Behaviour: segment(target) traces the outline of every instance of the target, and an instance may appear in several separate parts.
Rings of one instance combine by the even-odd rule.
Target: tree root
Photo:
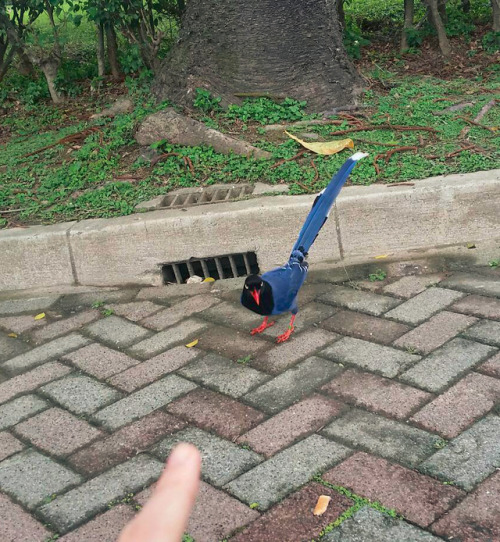
[[[22,156],[22,158],[26,158],[38,154],[54,147],[61,144],[72,143],[78,143],[82,141],[91,134],[101,130],[97,127],[93,126],[79,132],[72,134],[60,139],[54,143],[46,146],[35,151],[29,153]]]
[[[373,162],[377,175],[380,175],[381,170],[377,163],[379,159],[385,158],[385,164],[387,164],[392,155],[397,152],[401,152],[412,151],[416,152],[419,148],[415,146],[403,146],[401,147],[397,147],[387,151],[384,153],[380,153],[375,156]]]
[[[377,125],[359,126],[352,128],[331,132],[331,135],[336,136],[345,135],[351,133],[363,131],[378,130],[384,130],[407,131],[427,131],[434,134],[439,132],[435,128],[424,126],[406,126],[386,124]]]
[[[290,158],[280,160],[271,166],[270,167],[269,169],[274,169],[287,162],[295,160],[301,157],[307,151],[305,149],[301,150],[297,153],[297,154]]]
[[[153,159],[150,164],[152,168],[154,166],[158,163],[169,157],[173,156],[177,156],[183,158],[185,166],[189,169],[192,175],[194,175],[195,174],[194,167],[190,158],[179,153],[175,152],[168,152],[170,153],[165,153]]]

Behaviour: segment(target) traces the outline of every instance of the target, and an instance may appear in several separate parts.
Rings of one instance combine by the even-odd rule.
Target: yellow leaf
[[[41,314],[37,314],[34,318],[36,320],[40,320],[44,318],[45,318],[46,314],[44,313],[39,313]]]
[[[15,333],[10,333],[9,332],[8,337],[14,338],[16,338],[19,336]]]
[[[187,348],[191,348],[197,345],[199,341],[198,339],[195,340],[185,345]]]
[[[306,142],[291,134],[286,131],[284,132],[291,138],[295,140],[307,149],[317,154],[330,155],[335,154],[347,148],[354,149],[354,144],[352,139],[347,139],[325,142]]]
[[[208,277],[204,279],[203,282],[215,282],[215,279],[211,277]]]
[[[388,257],[388,254],[383,254],[385,255],[381,255],[375,256],[375,259],[384,259]]]

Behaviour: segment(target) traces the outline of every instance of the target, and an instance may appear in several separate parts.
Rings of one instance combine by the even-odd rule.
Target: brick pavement
[[[274,338],[287,324],[283,318],[259,337],[250,337],[248,331],[260,320],[236,303],[242,280],[209,284],[46,295],[0,300],[0,541],[112,541],[146,500],[173,445],[182,440],[196,444],[203,454],[203,483],[187,531],[196,542],[292,542],[321,539],[327,542],[500,541],[500,271],[478,268],[468,272],[392,277],[375,289],[370,282],[331,284],[325,271],[305,285],[295,334],[287,344],[274,345]],[[332,498],[325,516],[313,517],[312,510],[320,493]],[[199,344],[189,350],[185,345],[196,338]],[[43,320],[33,320],[40,311],[47,312]],[[91,308],[94,301],[103,302],[100,308]],[[103,308],[115,312],[106,318]]]

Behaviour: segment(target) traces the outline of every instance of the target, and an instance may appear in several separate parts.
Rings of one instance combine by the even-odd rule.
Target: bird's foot
[[[277,343],[281,343],[287,341],[293,332],[294,330],[294,326],[292,325],[290,325],[289,329],[284,333],[278,336],[277,335],[276,341]]]
[[[254,334],[262,333],[266,329],[273,326],[275,322],[268,322],[268,317],[265,317],[263,323],[259,326],[251,330],[251,335],[256,335]]]

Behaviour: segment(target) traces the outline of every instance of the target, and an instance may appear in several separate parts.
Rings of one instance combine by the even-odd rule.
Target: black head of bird
[[[262,277],[258,275],[250,275],[246,278],[242,295],[242,304],[247,308],[258,314],[265,315],[269,315],[272,313],[274,306],[273,294],[272,289],[268,282],[262,279]]]

